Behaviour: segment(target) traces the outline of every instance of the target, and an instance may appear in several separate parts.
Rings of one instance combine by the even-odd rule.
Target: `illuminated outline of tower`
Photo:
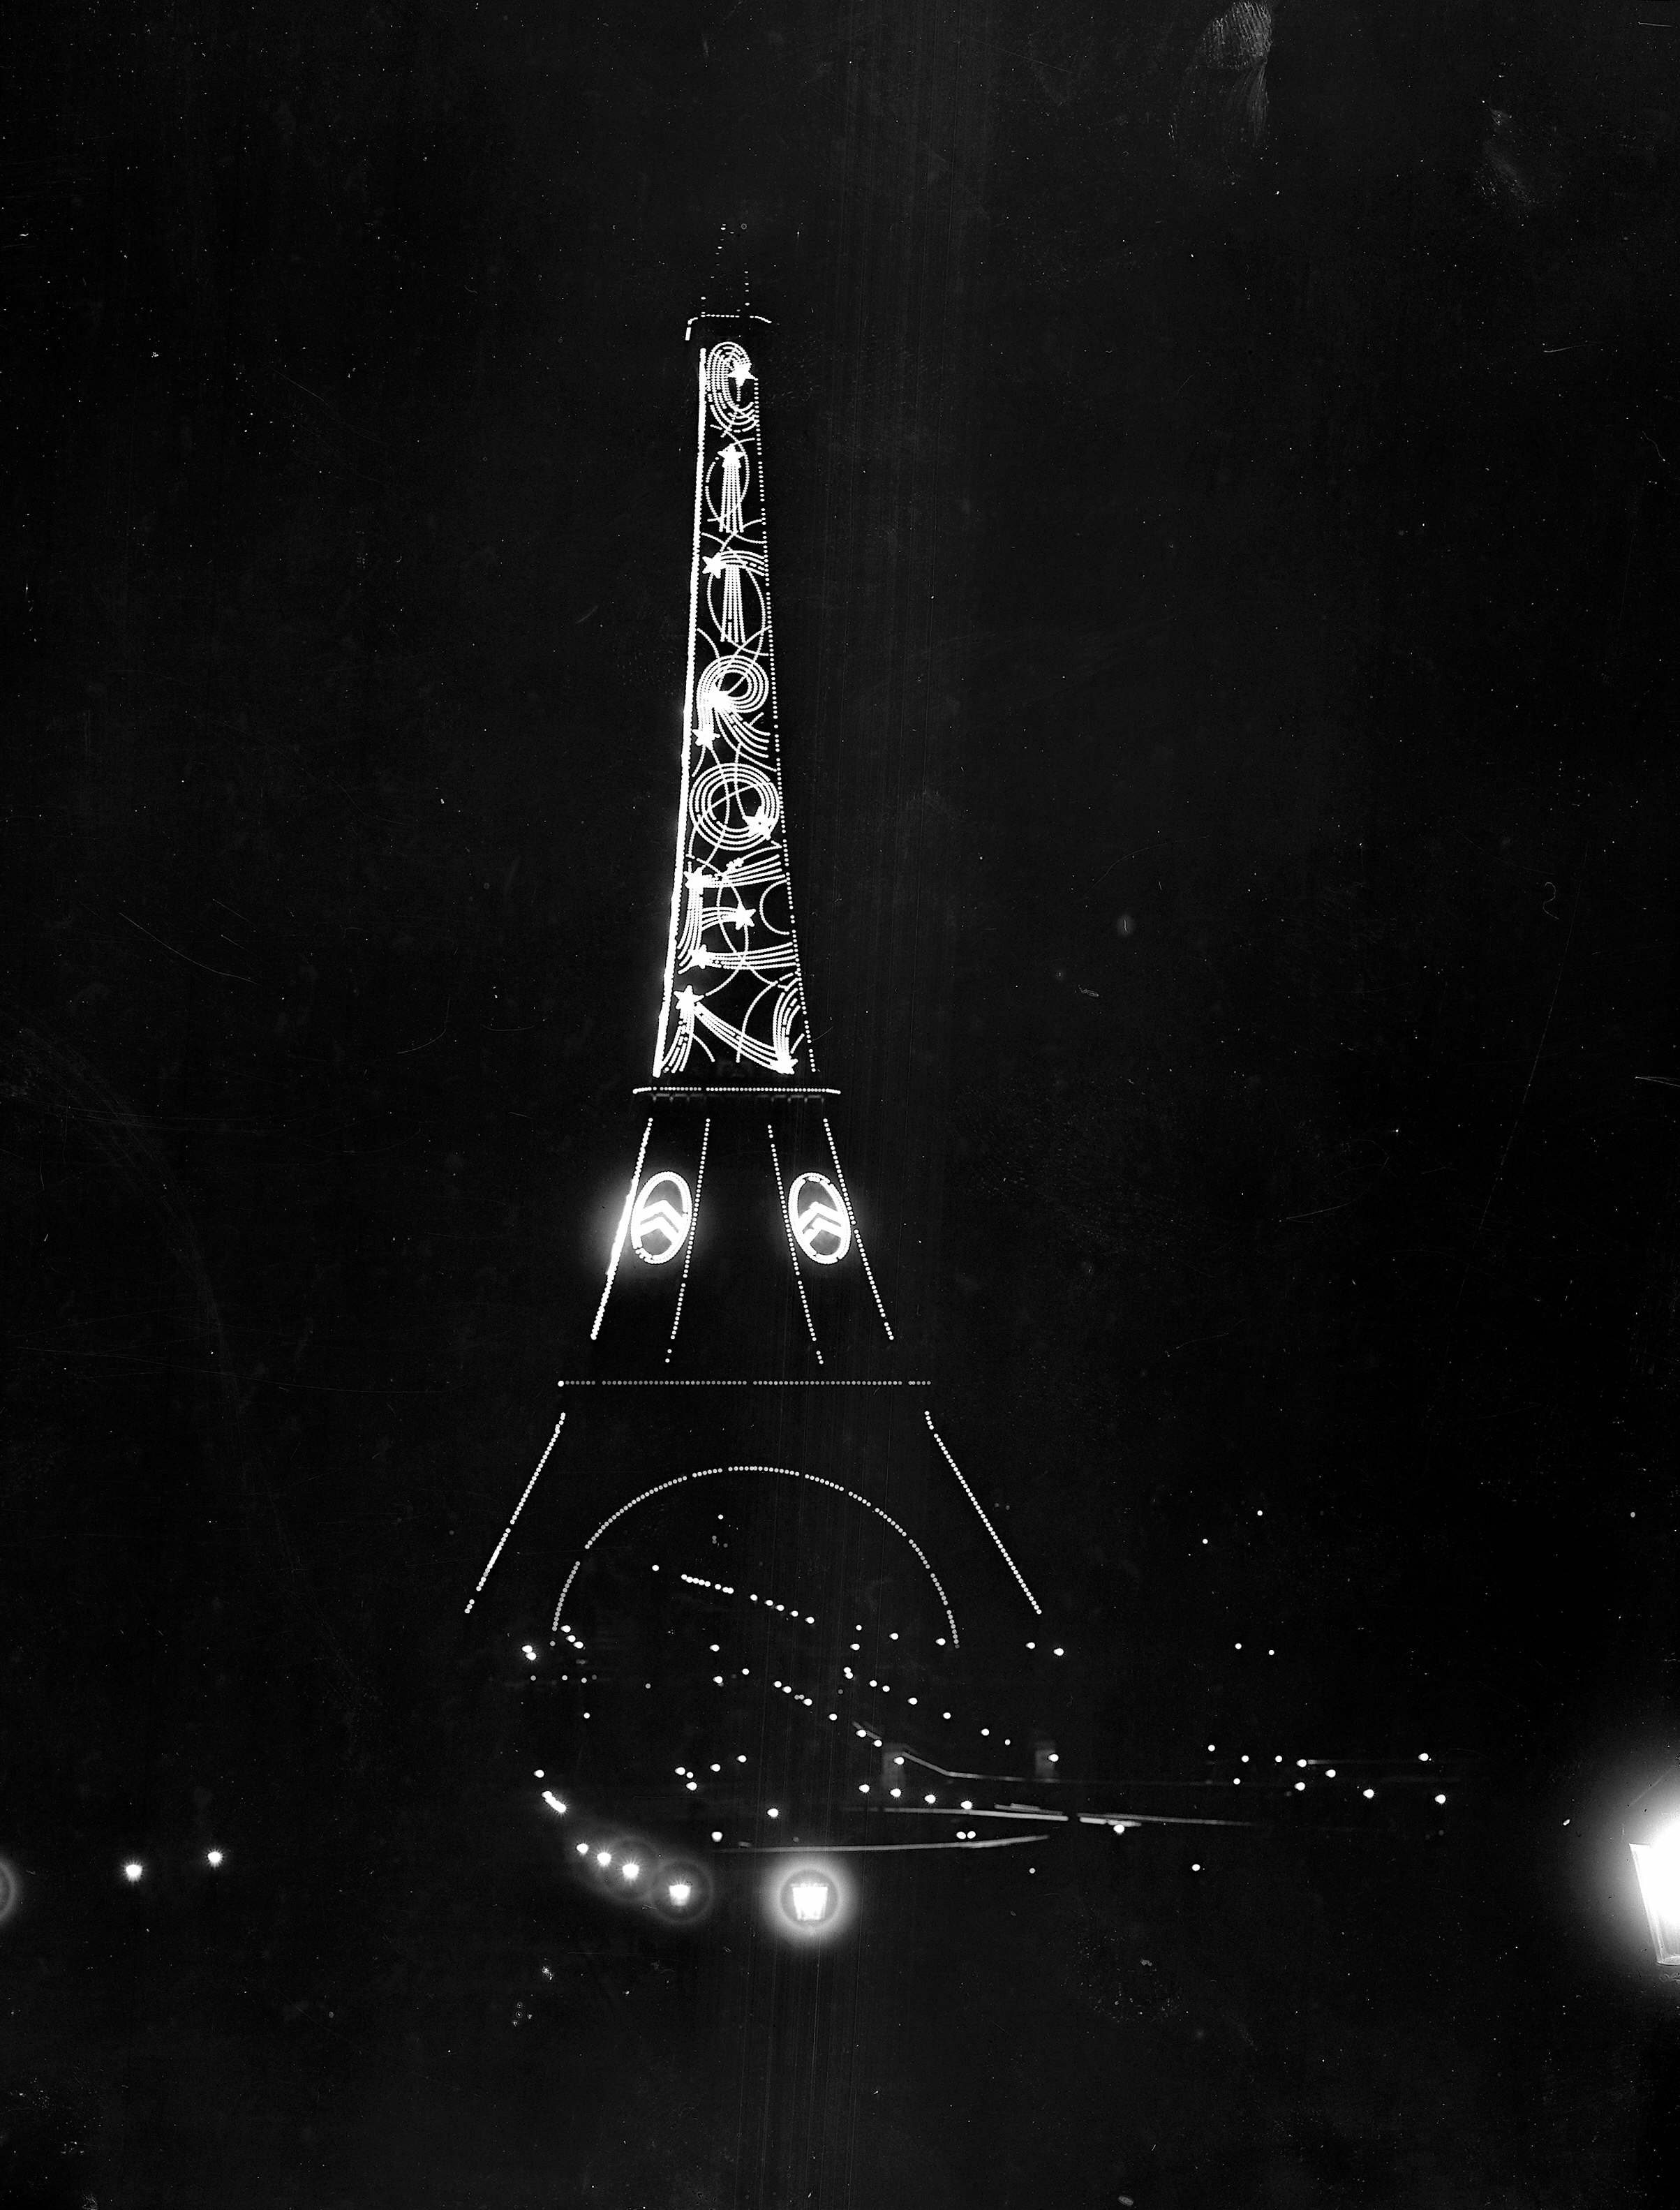
[[[677,1769],[671,1808],[642,1807],[649,1821],[693,1811],[724,1819],[734,1847],[778,1849],[820,1814],[830,1846],[837,1825],[886,1808],[857,1772],[879,1775],[883,1728],[913,1735],[904,1682],[960,1640],[952,1604],[922,1540],[879,1500],[880,1446],[879,1415],[958,1483],[1035,1616],[1041,1609],[922,1404],[905,1420],[906,1400],[928,1386],[896,1373],[897,1346],[851,1199],[815,1066],[795,920],[782,779],[758,370],[739,336],[701,338],[698,347],[696,462],[679,804],[670,915],[645,1124],[615,1223],[589,1337],[595,1369],[562,1380],[562,1416],[466,1608],[472,1612],[571,1416],[644,1389],[697,1410],[636,1415],[663,1431],[634,1443],[640,1473],[662,1472],[613,1501],[578,1544],[542,1633],[567,1684],[601,1683],[599,1664],[567,1615],[582,1577],[643,1506],[692,1501],[695,1482],[776,1488],[799,1483],[799,1501],[863,1515],[867,1535],[920,1591],[925,1633],[880,1627],[881,1650],[903,1668],[896,1706],[882,1658],[847,1664],[836,1641],[822,1701],[835,1707],[824,1805],[800,1796],[789,1765],[752,1775],[758,1820],[771,1793],[794,1807],[789,1827],[740,1839],[738,1799]],[[738,1195],[750,1171],[775,1195],[776,1226],[764,1219],[782,1285],[795,1291],[782,1315],[809,1369],[796,1376],[747,1372],[753,1343],[734,1340],[721,1371],[684,1373],[682,1325],[706,1267],[695,1258],[709,1195],[733,1144]],[[680,1571],[656,1585],[674,1597],[674,1579],[716,1600],[743,1596],[734,1583]],[[817,1714],[814,1699],[771,1671],[766,1692],[793,1699],[789,1718]],[[849,1637],[864,1600],[835,1585],[829,1608]],[[806,1615],[767,1594],[765,1611],[802,1625]],[[937,1790],[936,1820],[960,1815],[952,1791]],[[700,316],[693,323],[762,323],[763,317]],[[665,1108],[680,1111],[684,1130],[672,1134]],[[949,1731],[927,1747],[955,1754]],[[839,1847],[903,1847],[886,1839]]]

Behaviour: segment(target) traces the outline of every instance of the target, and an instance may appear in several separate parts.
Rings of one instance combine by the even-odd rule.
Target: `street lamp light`
[[[801,1943],[821,1943],[837,1935],[849,1922],[855,1908],[853,1883],[842,1859],[831,1857],[783,1859],[771,1869],[763,1893],[768,1922],[780,1936]]]
[[[811,1871],[792,1875],[783,1886],[781,1901],[784,1912],[796,1927],[813,1929],[825,1922],[834,1911],[837,1899],[833,1885],[821,1874]]]
[[[702,1863],[685,1859],[662,1863],[649,1893],[656,1914],[673,1924],[693,1923],[707,1917],[712,1900],[712,1881]]]
[[[1659,1833],[1650,1843],[1629,1845],[1659,1966],[1680,1971],[1680,1820]]]

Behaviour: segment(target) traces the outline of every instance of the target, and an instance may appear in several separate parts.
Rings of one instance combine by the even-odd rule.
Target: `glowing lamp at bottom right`
[[[1651,1844],[1629,1844],[1659,1966],[1680,1971],[1680,1822],[1665,1829]]]

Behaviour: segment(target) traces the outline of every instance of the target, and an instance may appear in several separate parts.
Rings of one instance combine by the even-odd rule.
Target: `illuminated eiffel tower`
[[[1057,1670],[1036,1601],[936,1424],[928,1381],[906,1363],[871,1250],[875,1220],[847,1175],[835,1126],[839,1093],[818,1079],[798,939],[781,755],[764,467],[761,317],[702,316],[693,321],[697,421],[688,633],[669,928],[655,1036],[630,1169],[613,1210],[592,1318],[567,1364],[547,1444],[466,1606],[512,1605],[505,1647],[530,1708],[529,1785],[562,1862],[606,1894],[693,1923],[731,1887],[761,1889],[779,1930],[813,1939],[845,1923],[872,1851],[1012,1849],[1046,1831],[1036,1809],[1057,1779],[1054,1748],[1034,1741],[1030,1707]],[[967,1669],[958,1607],[937,1560],[962,1521],[969,1562],[999,1577],[987,1600],[1016,1608],[1008,1694]]]

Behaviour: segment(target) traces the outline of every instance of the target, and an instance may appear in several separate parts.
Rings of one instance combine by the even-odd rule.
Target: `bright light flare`
[[[143,1876],[144,1866],[138,1861],[131,1860],[124,1863],[123,1869],[124,1876],[130,1884],[137,1884]]]
[[[1680,1966],[1680,1821],[1660,1832],[1652,1843],[1629,1845],[1658,1965],[1671,1970]]]
[[[212,1848],[206,1852],[206,1862],[213,1869],[220,1868],[224,1861],[224,1852],[219,1849]]]

